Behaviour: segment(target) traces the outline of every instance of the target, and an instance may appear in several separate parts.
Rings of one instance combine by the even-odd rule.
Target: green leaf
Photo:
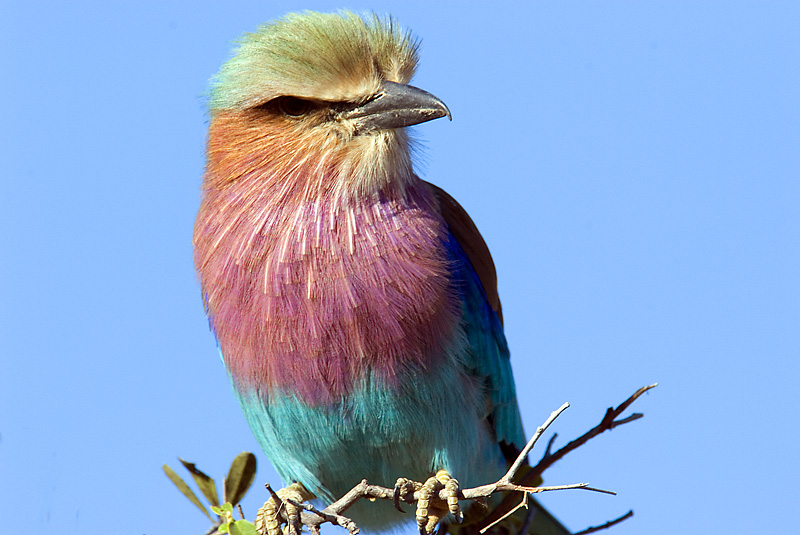
[[[191,489],[169,466],[165,464],[162,468],[166,475],[185,496],[213,522],[213,520],[206,509]]]
[[[227,502],[220,506],[218,511],[222,511],[218,514],[223,514],[227,517],[232,517],[233,513],[233,506],[231,503]]]
[[[239,520],[234,522],[229,525],[229,531],[230,535],[257,535],[256,528],[254,524],[246,520]]]
[[[216,487],[215,481],[203,472],[196,468],[195,464],[183,460],[179,458],[180,461],[189,472],[191,473],[194,480],[202,493],[211,505],[218,506],[219,502],[218,493]]]
[[[241,501],[253,483],[256,471],[256,458],[251,452],[243,452],[236,457],[232,463],[228,475],[225,480],[224,487],[225,501],[235,505]]]

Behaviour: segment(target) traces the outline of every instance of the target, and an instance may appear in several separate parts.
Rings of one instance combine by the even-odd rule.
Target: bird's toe
[[[296,482],[280,490],[262,506],[257,515],[255,524],[258,535],[283,535],[282,526],[287,525],[289,535],[300,535],[302,528],[300,513],[302,509],[295,505],[314,498],[313,494],[304,487],[302,483]]]
[[[458,483],[446,470],[439,470],[436,475],[430,478],[422,485],[418,492],[416,519],[421,535],[431,535],[439,522],[448,512],[452,513],[457,523],[463,521],[463,514],[458,503],[458,498],[460,491]],[[439,493],[444,489],[444,500]]]

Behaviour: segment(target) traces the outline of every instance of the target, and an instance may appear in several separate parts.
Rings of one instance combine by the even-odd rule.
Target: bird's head
[[[291,181],[304,190],[318,195],[321,189],[369,194],[392,183],[400,183],[413,177],[408,140],[402,128],[451,114],[445,104],[435,96],[408,84],[415,71],[417,60],[417,42],[391,20],[374,16],[366,19],[349,12],[327,14],[307,12],[289,15],[280,20],[263,25],[255,32],[243,36],[234,55],[213,79],[209,99],[211,121],[208,150],[210,179],[224,185],[247,174],[260,173],[263,179],[281,181],[283,191]]]

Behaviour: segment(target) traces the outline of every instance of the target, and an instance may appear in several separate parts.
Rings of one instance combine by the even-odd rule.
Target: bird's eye
[[[276,102],[278,110],[285,115],[292,117],[300,117],[307,114],[315,108],[315,104],[308,100],[302,99],[295,97],[287,96],[285,97],[280,97]]]

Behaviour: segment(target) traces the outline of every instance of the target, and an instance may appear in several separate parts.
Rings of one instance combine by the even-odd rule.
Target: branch
[[[588,535],[588,534],[607,529],[623,521],[633,517],[633,510],[630,510],[624,515],[616,519],[610,521],[602,525],[588,528],[579,532],[575,533],[574,535]]]
[[[656,383],[639,389],[616,408],[608,408],[603,418],[599,424],[584,434],[553,453],[546,452],[542,458],[521,481],[522,485],[529,484],[535,481],[551,466],[566,455],[602,433],[624,424],[643,418],[643,413],[635,413],[625,418],[619,420],[615,419],[621,414],[643,394],[658,385]]]
[[[319,532],[319,527],[322,523],[329,522],[345,528],[353,535],[359,534],[359,529],[353,520],[341,515],[327,513],[324,511],[320,511],[312,505],[308,503],[298,503],[292,500],[288,500],[294,505],[308,511],[320,519],[319,525],[317,526],[308,524],[302,516],[304,524],[310,527],[311,531],[317,533]]]
[[[551,440],[543,457],[536,466],[531,469],[520,481],[520,485],[529,487],[539,481],[542,474],[551,466],[570,452],[576,449],[603,432],[643,417],[642,413],[636,413],[620,420],[615,419],[644,393],[655,387],[657,383],[639,389],[615,409],[610,407],[599,424],[580,437],[572,441],[554,453],[550,453],[551,446],[554,439]],[[516,501],[514,494],[505,497],[499,505],[486,517],[485,521],[492,522],[502,516],[513,507]]]
[[[539,438],[554,420],[569,407],[569,403],[564,403],[562,406],[551,414],[542,426],[538,427],[536,431],[525,447],[520,453],[515,461],[500,481],[510,482],[519,469],[526,460],[528,455]]]

